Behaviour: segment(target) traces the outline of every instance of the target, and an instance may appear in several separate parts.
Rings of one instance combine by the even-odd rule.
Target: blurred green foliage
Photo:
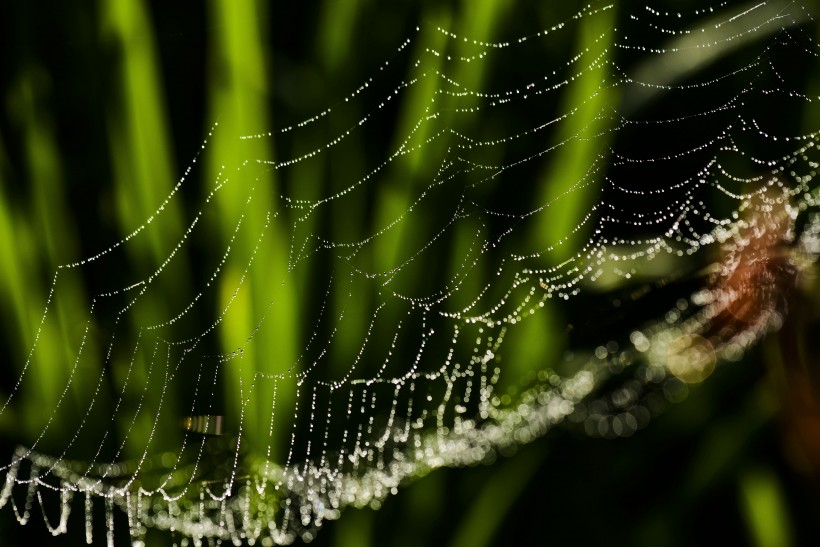
[[[439,26],[475,39],[489,41],[517,36],[567,18],[578,8],[569,3],[481,1],[391,2],[325,0],[317,5],[227,0],[165,4],[136,1],[90,3],[85,7],[10,3],[0,9],[3,61],[0,77],[0,297],[4,397],[26,361],[56,267],[103,249],[138,228],[171,192],[209,127],[218,122],[202,181],[214,180],[223,168],[252,157],[274,158],[281,153],[260,139],[239,150],[231,136],[261,132],[300,120],[337,101],[370,75],[421,22],[415,54],[440,45],[443,35],[423,30]],[[790,467],[781,447],[776,415],[779,404],[768,385],[765,366],[777,368],[777,349],[751,354],[744,363],[724,369],[633,439],[610,441],[577,438],[574,432],[557,431],[490,467],[436,471],[387,500],[380,511],[350,510],[320,533],[318,543],[342,546],[450,544],[454,546],[533,544],[568,545],[806,545],[820,536],[817,490]],[[296,179],[281,180],[273,170],[259,170],[253,203],[241,214],[242,194],[219,200],[220,218],[208,228],[222,247],[227,244],[236,218],[243,213],[252,233],[271,223],[266,249],[222,334],[222,351],[231,351],[245,339],[268,301],[276,301],[269,333],[240,358],[251,366],[229,368],[226,394],[251,389],[253,372],[275,374],[297,359],[309,320],[301,303],[316,298],[310,279],[295,278],[288,268],[288,219],[274,201],[276,187],[307,200],[342,189],[349,181],[339,173],[359,173],[386,145],[355,135],[345,154],[330,154],[325,165],[309,164]],[[66,275],[54,333],[40,334],[65,343],[47,347],[23,397],[0,417],[4,453],[39,431],[63,389],[77,335],[65,313],[87,300],[89,281]],[[408,209],[418,184],[433,177],[446,146],[436,142],[422,154],[408,154],[393,165],[370,203],[331,207],[330,219],[307,218],[304,230],[328,223],[341,240],[353,240],[377,231]],[[206,187],[171,200],[158,228],[129,244],[129,266],[139,272],[152,272],[168,255],[185,226],[185,209],[207,193]],[[576,139],[539,175],[530,192],[540,203],[552,201],[568,191],[563,183],[584,177],[601,141]],[[602,64],[567,87],[556,109],[572,111],[579,97],[589,97],[556,142],[585,131],[606,131],[595,117],[602,104],[619,101],[608,89],[595,94],[604,78]],[[509,361],[523,377],[532,361],[558,358],[566,343],[559,309],[528,323],[530,342],[514,345]],[[622,13],[617,6],[604,17],[584,19],[572,43],[541,53],[543,65],[561,65],[577,50],[597,54],[611,45],[610,29]],[[134,323],[151,324],[190,298],[196,259],[186,257],[148,304],[140,307]],[[406,96],[382,139],[397,148],[409,134],[416,143],[429,138],[434,124],[414,133],[413,126],[433,97],[435,80],[429,79]],[[372,259],[377,271],[390,271],[402,257],[395,249],[422,247],[434,226],[405,223],[381,239]],[[595,202],[599,181],[591,181],[529,235],[566,234]],[[347,311],[349,335],[334,346],[336,364],[348,361],[367,326],[367,303],[340,297],[330,304],[336,314]],[[317,147],[364,115],[358,104],[332,122],[339,126],[319,126],[281,154]],[[50,542],[37,519],[21,530],[5,510],[0,531],[6,545]],[[260,407],[244,415],[248,443],[265,452],[270,411]],[[230,268],[222,276],[223,290],[214,310],[225,305],[242,272]],[[279,423],[271,457],[284,460],[290,428]],[[455,79],[482,90],[490,74],[467,69]],[[79,377],[69,395],[76,410],[92,388]],[[441,125],[481,124],[480,117],[452,117],[444,103]],[[463,256],[472,236],[466,232],[453,238],[453,256]],[[239,238],[237,253],[250,257],[257,240]],[[292,408],[297,393],[279,391],[276,405]],[[153,424],[137,423],[133,439],[146,438]],[[149,535],[151,545],[169,544],[167,536]],[[269,279],[287,279],[288,290],[270,286]],[[59,431],[66,414],[56,414],[53,428]],[[67,545],[80,536],[73,533],[58,542]],[[570,243],[556,259],[566,258],[573,248]]]

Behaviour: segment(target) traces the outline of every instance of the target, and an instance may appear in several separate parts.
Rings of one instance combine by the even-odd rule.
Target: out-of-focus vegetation
[[[0,8],[0,296],[2,397],[12,388],[30,349],[56,267],[106,248],[142,224],[174,186],[214,122],[221,124],[199,182],[214,176],[221,166],[255,154],[249,147],[238,152],[222,135],[250,134],[292,124],[340,100],[369,77],[421,23],[487,42],[534,32],[572,15],[577,6],[544,2],[471,1],[378,3],[366,0],[276,3],[233,0],[164,3],[133,0],[127,2],[101,1],[86,5],[10,2]],[[773,336],[739,363],[724,367],[636,436],[620,440],[591,439],[560,429],[488,467],[436,471],[389,498],[379,511],[350,509],[320,532],[317,543],[342,546],[451,544],[455,546],[542,544],[549,545],[810,545],[820,537],[819,464],[811,455],[820,437],[818,401],[809,381],[795,380],[814,371],[791,372],[794,338]],[[294,290],[280,293],[270,332],[244,359],[262,372],[278,373],[277,365],[295,361],[306,325],[295,320],[303,303],[316,298],[309,279],[290,279],[286,269],[289,240],[285,225],[274,219],[265,266],[248,283],[260,294],[237,304],[248,313],[227,326],[226,339],[247,336],[266,299],[264,270]],[[257,183],[270,189],[283,184],[306,200],[338,190],[349,180],[337,174],[358,171],[408,134],[435,90],[419,85],[397,109],[395,126],[384,126],[378,143],[356,136],[346,153],[300,171],[301,180],[282,180],[271,170]],[[413,185],[434,176],[439,165],[410,154],[391,172],[402,174],[383,184],[359,210],[335,208],[329,218],[308,220],[330,224],[341,240],[362,237],[409,207]],[[65,382],[70,344],[46,348],[53,370],[37,366],[31,389],[0,417],[1,457],[41,428]],[[184,210],[197,204],[206,191],[193,187],[171,202],[160,229],[129,247],[128,266],[147,273],[167,256],[175,239],[161,236],[182,231]],[[523,376],[533,356],[559,358],[566,344],[565,319],[545,313],[528,325],[530,342],[511,349],[512,377]],[[581,177],[595,153],[578,139],[533,181],[533,196],[543,203],[564,192],[561,182]],[[618,25],[618,8],[609,16],[581,24],[572,42],[541,53],[540,64],[563,66],[576,50],[607,47],[607,27]],[[4,545],[80,543],[82,525],[52,540],[37,517],[23,529],[6,509],[0,516],[0,540]],[[530,234],[567,233],[596,198],[597,185],[591,184]],[[398,229],[383,239],[374,259],[384,271],[393,265],[396,247],[423,245],[430,233]],[[199,280],[196,256],[189,256],[158,293],[189,300],[191,280]],[[593,69],[564,90],[555,109],[566,111],[576,95],[589,96],[604,76]],[[99,280],[66,277],[61,307],[80,307]],[[324,143],[365,112],[350,111],[348,120],[333,118],[339,127],[321,127],[293,149]],[[174,302],[156,297],[135,321],[146,324],[174,309]],[[787,332],[801,339],[818,323],[809,303]],[[342,332],[337,363],[354,353],[366,323],[346,322],[352,346],[346,349]],[[604,90],[577,116],[579,126],[592,123],[600,103],[619,100]],[[246,436],[265,435],[265,408],[246,414]],[[260,192],[247,222],[261,223],[273,193]],[[493,74],[467,70],[456,78],[480,90]],[[67,318],[48,339],[70,341],[77,335]],[[442,35],[422,32],[413,46],[420,53]],[[801,342],[803,365],[810,367],[820,360],[809,344]],[[234,225],[213,226],[215,240],[225,245]],[[92,388],[80,378],[71,385],[79,402]],[[356,318],[358,302],[330,302]],[[169,536],[149,534],[149,545],[169,545]],[[152,424],[137,423],[134,438],[145,438]],[[284,433],[273,457],[283,459],[288,440]],[[249,379],[227,377],[228,392]],[[694,2],[677,2],[675,10],[702,8]],[[238,241],[243,253],[252,252],[255,240]],[[243,272],[225,271],[227,287]],[[266,149],[259,154],[270,157],[292,152]],[[818,128],[820,120],[805,119],[805,128]],[[817,93],[820,77],[805,81]],[[278,393],[279,402],[294,398],[294,393]],[[469,246],[469,233],[453,243]],[[54,429],[69,417],[58,413]],[[458,123],[482,124],[479,116]]]

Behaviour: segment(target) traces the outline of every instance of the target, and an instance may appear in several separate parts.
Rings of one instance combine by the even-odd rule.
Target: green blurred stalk
[[[570,235],[597,201],[600,193],[599,180],[587,172],[598,156],[606,152],[609,140],[605,132],[613,123],[606,116],[608,106],[616,104],[615,90],[609,87],[608,60],[612,54],[616,13],[613,7],[580,19],[577,30],[575,52],[585,60],[577,66],[588,67],[563,89],[559,111],[571,113],[559,126],[552,144],[562,144],[547,156],[547,163],[538,183],[537,202],[545,207],[538,215],[527,241],[536,248],[543,249]],[[558,326],[564,323],[558,307],[552,300],[545,300],[545,306],[515,327],[506,343],[504,360],[505,374],[500,385],[515,390],[515,382],[529,372],[546,367],[558,367],[566,338]],[[543,256],[544,266],[554,266],[572,257],[586,240],[589,229],[589,224],[578,230],[575,235]],[[600,59],[596,64],[587,66],[594,59]]]
[[[540,183],[542,190],[538,202],[547,206],[540,216],[531,240],[552,244],[570,234],[573,227],[579,224],[597,201],[600,190],[598,179],[587,172],[599,154],[606,154],[609,139],[604,132],[614,124],[608,117],[607,107],[617,104],[616,90],[609,86],[609,66],[615,34],[616,9],[611,7],[579,21],[576,52],[583,55],[581,64],[570,66],[570,70],[587,66],[563,91],[563,100],[559,112],[571,112],[555,135],[555,143],[563,143],[550,156]],[[574,255],[588,232],[588,228],[576,232],[573,240],[556,247],[548,258],[556,264]],[[586,66],[595,59],[599,59],[594,65]],[[604,120],[598,119],[603,114]]]
[[[117,194],[118,216],[123,232],[127,234],[139,227],[153,214],[173,188],[178,172],[173,160],[173,152],[164,101],[160,71],[151,22],[143,0],[137,0],[130,2],[103,2],[102,24],[103,32],[119,55],[119,75],[120,95],[110,109],[108,120]],[[170,237],[163,230],[152,229],[129,245],[135,262],[147,261],[154,269],[168,256]],[[174,235],[181,235],[183,223],[177,200],[171,200],[162,214],[164,225]]]
[[[421,29],[413,58],[423,58],[417,73],[411,75],[420,79],[405,93],[391,151],[416,147],[421,149],[397,157],[383,178],[377,197],[372,231],[377,232],[406,214],[423,189],[432,183],[452,141],[448,128],[468,133],[474,117],[460,115],[454,111],[456,107],[465,108],[467,97],[454,98],[438,91],[449,86],[438,74],[442,73],[457,82],[461,89],[480,93],[484,87],[489,61],[474,63],[456,60],[462,55],[476,54],[476,47],[470,41],[465,45],[462,38],[490,43],[494,38],[494,33],[511,7],[508,3],[496,1],[478,3],[462,2],[457,16],[441,6],[422,15],[425,22]],[[415,211],[409,220],[397,223],[374,240],[373,258],[375,271],[386,273],[397,267],[424,246],[438,226],[432,226],[429,219]],[[469,222],[457,222],[452,229],[452,246],[447,253],[447,273],[451,279],[459,279],[465,258],[470,255],[477,225]],[[485,280],[482,267],[476,267],[448,303],[454,308],[472,301]],[[451,29],[460,37],[455,41],[436,28]],[[397,291],[412,294],[414,288],[401,285]],[[441,138],[427,142],[440,131],[445,131]],[[420,275],[410,284],[424,282],[424,276]],[[434,56],[428,51],[436,51],[440,55]],[[435,118],[423,119],[435,113]],[[454,60],[445,62],[449,55]]]
[[[787,547],[794,544],[791,524],[788,516],[789,512],[781,485],[776,476],[771,470],[764,468],[752,468],[741,474],[739,486],[742,506],[752,540],[757,547]]]
[[[31,188],[32,210],[29,217],[33,220],[36,240],[45,243],[43,263],[28,271],[47,271],[46,279],[62,265],[78,260],[77,239],[72,220],[66,208],[62,162],[52,121],[47,113],[47,96],[51,84],[47,74],[32,65],[23,76],[12,97],[22,132],[27,177]],[[45,343],[38,343],[32,368],[33,377],[41,392],[39,411],[29,417],[42,423],[53,417],[50,428],[59,438],[68,435],[64,432],[69,416],[86,408],[80,403],[91,394],[93,389],[93,376],[85,366],[71,374],[82,342],[85,316],[81,311],[87,309],[85,290],[78,272],[64,270],[59,273],[58,288],[54,294],[49,314],[57,317],[47,317],[40,337]],[[22,289],[32,302],[39,302],[50,288],[40,286],[30,274]],[[96,349],[90,341],[83,346],[82,364],[89,360],[96,364]],[[70,381],[69,400],[61,402],[60,410],[55,409],[65,387]]]
[[[20,432],[19,438],[28,438],[30,443],[48,425],[48,432],[41,444],[41,449],[52,443],[58,445],[71,435],[67,428],[68,418],[85,408],[81,403],[84,394],[88,398],[91,375],[79,370],[72,373],[82,337],[85,316],[72,315],[85,308],[84,289],[78,275],[62,270],[46,319],[42,322],[45,299],[50,288],[39,279],[51,280],[59,266],[76,259],[76,237],[66,208],[62,177],[63,169],[52,122],[47,113],[46,98],[50,82],[47,74],[31,64],[7,96],[13,114],[12,121],[20,127],[24,156],[25,181],[30,189],[31,208],[23,207],[21,212],[12,212],[10,196],[0,195],[0,252],[5,266],[0,271],[0,290],[11,303],[14,311],[17,343],[12,353],[18,372],[29,362],[20,384],[23,396],[20,401],[25,433]],[[0,178],[11,177],[11,168],[3,151],[0,155]],[[96,353],[90,342],[85,347],[85,358]],[[41,248],[35,241],[46,242],[42,255],[35,250]],[[35,335],[39,330],[39,338],[35,348]]]
[[[174,187],[178,173],[174,161],[152,24],[144,1],[135,0],[128,2],[105,2],[100,5],[102,33],[118,55],[119,93],[108,107],[108,125],[110,152],[115,178],[117,217],[123,234],[127,236],[147,222],[152,222],[138,236],[130,239],[126,246],[131,269],[125,283],[134,283],[152,276],[170,255],[183,234],[185,225],[178,199],[171,200],[154,216]],[[153,279],[150,287],[132,310],[132,332],[167,320],[182,310],[191,278],[187,273],[187,253],[184,246],[159,276]],[[149,388],[147,373],[150,350],[144,345],[127,382],[133,391],[145,389],[144,407],[128,437],[125,456],[142,454],[158,415],[167,432],[175,431],[179,418],[187,409],[177,408],[175,397],[167,396],[161,409],[162,390]],[[115,383],[123,386],[131,355],[114,355],[111,367]],[[175,435],[156,435],[154,448],[175,446]],[[130,424],[130,412],[122,412],[123,424]]]
[[[316,37],[316,48],[326,81],[339,83],[333,91],[334,96],[325,98],[331,104],[361,84],[350,77],[350,65],[356,54],[352,47],[354,41],[351,37],[357,30],[360,23],[367,24],[362,18],[368,0],[354,0],[346,2],[326,0],[318,14],[320,25]],[[332,306],[328,316],[334,318],[345,317],[338,336],[334,337],[328,360],[330,375],[335,379],[342,378],[354,362],[364,340],[373,306],[372,295],[368,293],[370,287],[355,284],[348,291],[339,288],[349,280],[349,272],[342,269],[333,272],[336,289],[332,293]],[[314,161],[317,179],[327,178],[326,184],[311,184],[306,172],[303,179],[294,181],[294,188],[309,188],[314,192],[307,200],[321,197],[320,190],[327,196],[341,191],[369,169],[364,156],[368,146],[360,131],[353,131],[345,137],[343,153],[334,149],[325,154],[327,166]],[[337,241],[358,241],[365,238],[369,230],[365,199],[352,198],[333,200],[301,224],[304,231],[317,232],[318,215],[329,215],[332,226],[332,237]],[[324,139],[334,138],[355,126],[363,116],[361,109],[357,108],[358,102],[354,101],[334,113],[329,120],[330,132]],[[313,143],[305,149],[315,148],[317,143]],[[358,291],[356,296],[350,297],[351,291]],[[359,257],[366,262],[366,257]]]
[[[212,3],[210,15],[216,26],[210,56],[210,118],[218,121],[219,127],[208,152],[208,180],[213,181],[223,168],[228,182],[220,191],[218,203],[223,249],[242,215],[244,236],[238,237],[231,252],[233,257],[225,267],[220,286],[219,312],[230,306],[219,328],[223,350],[230,353],[242,347],[241,357],[224,362],[229,423],[237,428],[242,407],[249,403],[244,410],[243,437],[259,455],[269,446],[271,459],[282,462],[289,448],[296,393],[294,375],[299,349],[299,308],[298,285],[289,268],[289,244],[285,214],[277,201],[278,191],[275,171],[255,164],[257,159],[274,160],[273,139],[238,140],[239,136],[270,130],[269,93],[265,27],[266,3],[249,0],[221,0]],[[240,283],[244,270],[252,257],[253,262],[244,282]],[[257,374],[268,376],[285,375],[285,380],[267,380]],[[263,335],[248,339],[259,325]],[[270,408],[276,383],[276,408]],[[258,241],[260,252],[254,250]]]
[[[425,75],[406,91],[395,132],[394,143],[388,154],[405,146],[419,145],[432,135],[433,123],[429,121],[416,125],[426,113],[431,113],[442,106],[434,103],[441,82],[436,73],[443,66],[442,56],[434,57],[426,53],[427,49],[443,52],[448,41],[445,34],[434,31],[435,27],[448,28],[452,17],[448,9],[441,7],[434,13],[424,14],[429,22],[419,36],[413,59],[428,58],[423,64]],[[424,147],[426,163],[421,161],[422,155],[418,151],[395,158],[389,172],[395,176],[385,176],[377,196],[372,232],[378,232],[406,213],[419,191],[419,181],[427,182],[434,175],[437,164],[442,158],[442,144],[437,143]],[[376,272],[387,273],[404,260],[409,249],[417,249],[425,239],[425,232],[417,227],[413,230],[407,227],[408,222],[400,222],[377,238],[373,252],[374,268]]]
[[[20,372],[34,340],[34,335],[42,309],[38,310],[36,302],[42,297],[39,293],[35,298],[35,287],[32,288],[30,272],[35,270],[35,258],[31,253],[33,238],[30,228],[19,210],[15,211],[6,189],[11,179],[10,165],[1,134],[0,136],[0,256],[3,266],[0,270],[0,297],[4,302],[4,309],[8,303],[12,311],[13,320],[5,323],[7,330],[7,335],[18,342],[10,353],[14,358],[17,371]],[[14,431],[18,436],[25,431],[40,431],[38,427],[30,421],[39,415],[39,409],[45,408],[54,390],[49,387],[38,393],[29,393],[22,397],[20,413],[28,418],[20,431]],[[6,407],[1,418],[3,427],[16,428],[21,427],[19,419],[12,419],[16,406]],[[40,383],[36,377],[33,382],[39,386],[49,385]],[[3,393],[3,404],[10,394]],[[20,393],[14,393],[16,397],[20,398]]]

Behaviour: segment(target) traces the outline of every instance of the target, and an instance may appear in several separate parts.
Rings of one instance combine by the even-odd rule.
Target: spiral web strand
[[[798,3],[763,2],[735,10],[725,6],[680,14],[641,8],[614,27],[608,5],[593,5],[541,32],[507,42],[486,43],[423,25],[359,89],[319,115],[273,132],[225,136],[218,124],[171,194],[143,224],[103,252],[58,268],[30,354],[1,412],[16,404],[44,364],[64,314],[81,325],[40,432],[7,463],[0,505],[9,505],[22,525],[40,511],[51,534],[64,534],[71,521],[84,519],[87,542],[94,542],[94,515],[104,514],[107,543],[114,544],[116,511],[123,511],[135,546],[150,528],[171,530],[197,542],[282,544],[312,539],[325,521],[340,518],[345,507],[377,506],[405,483],[440,467],[485,464],[561,425],[606,438],[629,437],[724,362],[736,361],[763,336],[783,325],[791,295],[820,252],[817,176],[820,148],[817,133],[779,124],[772,111],[811,113],[820,99],[803,93],[784,59],[815,67],[820,49],[807,30],[813,17]],[[286,182],[345,150],[352,138],[392,119],[392,106],[429,85],[435,90],[402,139],[359,173],[344,173],[335,189],[315,195]],[[576,347],[549,349],[534,362],[514,363],[535,325],[573,322],[572,307],[581,300],[629,321],[602,337],[592,332]],[[397,178],[408,200],[386,219],[362,232],[336,233],[322,219],[356,210]],[[583,147],[594,151],[580,175],[549,195],[532,195],[540,171]],[[581,28],[598,29],[593,44],[556,68],[522,60],[553,40],[566,40]],[[288,294],[300,298],[299,356],[285,363],[277,351],[275,317]],[[196,176],[209,182],[205,197],[181,230],[170,229],[162,214]],[[209,253],[196,267],[198,281],[159,317],[152,309],[193,253],[204,246]],[[105,279],[108,271],[126,272],[99,288],[83,309],[66,308],[61,289],[75,276]],[[166,253],[149,272],[124,268],[131,245],[159,234]],[[485,90],[462,80],[467,67],[517,67]],[[217,140],[239,151],[240,162],[226,161],[212,177],[204,166]],[[577,104],[555,110],[555,97],[580,81],[595,83]],[[300,136],[323,124],[347,127],[317,148]],[[725,52],[728,44],[745,52],[709,72],[692,67]],[[586,207],[570,225],[549,224],[571,201]],[[643,317],[628,306],[652,298],[662,303],[658,315]],[[363,106],[364,116],[345,126],[352,104]],[[413,161],[435,166],[402,179]],[[420,47],[428,34],[438,37],[442,48]],[[295,153],[273,158],[272,145]],[[275,253],[276,241],[287,241],[285,254]],[[82,499],[83,518],[69,515]],[[672,298],[662,287],[679,286]]]

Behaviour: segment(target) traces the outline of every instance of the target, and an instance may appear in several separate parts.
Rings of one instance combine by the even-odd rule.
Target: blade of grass
[[[34,296],[30,276],[26,273],[34,270],[33,256],[25,250],[30,249],[31,231],[24,219],[14,212],[10,198],[7,194],[6,187],[11,179],[11,171],[2,136],[0,134],[0,260],[4,264],[0,271],[0,298],[3,302],[3,306],[12,316],[12,320],[4,320],[4,324],[8,330],[7,335],[18,342],[10,346],[14,348],[10,353],[19,374],[34,341],[33,332],[35,332],[39,312],[35,310],[34,302],[39,300]],[[18,432],[21,439],[24,431],[39,431],[39,425],[33,422],[50,397],[52,389],[48,389],[43,393],[37,391],[22,397],[22,415],[26,417],[25,423]],[[10,419],[16,412],[17,406],[6,406],[2,415],[2,424],[13,427],[20,422]],[[2,395],[4,406],[8,397],[14,397],[20,394],[14,392]],[[41,385],[36,378],[32,381],[37,385]]]
[[[131,283],[150,278],[161,267],[183,235],[184,225],[179,200],[171,200],[154,216],[174,187],[176,175],[152,23],[145,3],[139,0],[132,2],[105,2],[101,7],[102,34],[117,55],[118,91],[108,109],[109,142],[116,189],[117,217],[123,234],[130,234],[153,216],[151,227],[128,241],[127,248],[131,270],[125,278]],[[132,328],[136,330],[168,320],[184,307],[190,276],[186,274],[186,251],[183,247],[173,258],[173,267],[165,267],[162,273],[151,280],[152,287],[140,298],[140,305],[133,309]],[[152,438],[155,419],[159,416],[165,432],[175,431],[178,420],[185,409],[177,408],[177,397],[161,398],[162,389],[150,389],[145,393],[144,408],[152,410],[141,412],[128,437],[127,453],[131,456],[143,453],[145,439]],[[148,356],[140,354],[137,367],[132,368],[129,385],[138,390],[149,381],[146,371]],[[131,355],[115,355],[110,366],[116,383],[123,384]],[[155,435],[155,445],[174,446],[176,439],[174,435]],[[122,413],[124,423],[130,423],[129,413]]]
[[[33,65],[24,74],[13,98],[22,131],[28,177],[31,185],[32,211],[30,217],[34,222],[38,241],[45,242],[43,269],[48,272],[58,271],[59,266],[77,260],[77,237],[72,220],[65,207],[66,199],[62,174],[63,168],[53,124],[47,112],[48,89],[51,85],[46,74]],[[55,340],[39,350],[49,352],[49,357],[41,358],[39,365],[54,396],[47,408],[53,408],[66,382],[71,383],[70,400],[64,403],[68,405],[55,414],[52,428],[60,432],[68,416],[85,408],[80,403],[93,392],[92,375],[87,373],[69,375],[76,359],[79,348],[83,345],[83,359],[96,365],[98,361],[93,343],[82,344],[83,332],[82,328],[86,306],[85,290],[80,276],[66,271],[60,277],[60,291],[54,296],[53,305],[57,314]]]
[[[739,486],[742,506],[751,538],[757,547],[787,547],[794,544],[791,524],[788,516],[789,512],[781,486],[775,474],[766,468],[759,467],[748,469],[741,474]]]
[[[238,423],[240,389],[255,402],[244,416],[243,431],[251,446],[262,455],[269,446],[271,459],[284,461],[290,441],[292,413],[297,395],[295,379],[299,342],[299,286],[289,270],[289,238],[284,212],[277,201],[278,191],[275,171],[256,167],[256,159],[274,160],[273,141],[258,139],[239,141],[238,136],[270,130],[269,97],[266,47],[265,4],[248,0],[213,2],[210,16],[219,30],[215,33],[211,56],[210,110],[213,118],[219,121],[219,130],[210,149],[209,171],[212,181],[225,165],[229,180],[219,201],[223,238],[232,234],[239,218],[244,215],[243,225],[246,235],[235,242],[237,260],[227,265],[222,281],[220,309],[224,309],[238,287],[239,292],[220,328],[223,349],[228,353],[242,346],[242,359],[226,364],[226,397],[234,415],[227,418],[234,424]],[[240,287],[239,280],[251,256],[254,262]],[[246,340],[258,326],[265,334]],[[276,388],[276,408],[270,408],[275,384]],[[284,380],[269,380],[277,376],[288,377]],[[248,196],[253,197],[245,209]],[[260,252],[254,251],[258,241]]]

